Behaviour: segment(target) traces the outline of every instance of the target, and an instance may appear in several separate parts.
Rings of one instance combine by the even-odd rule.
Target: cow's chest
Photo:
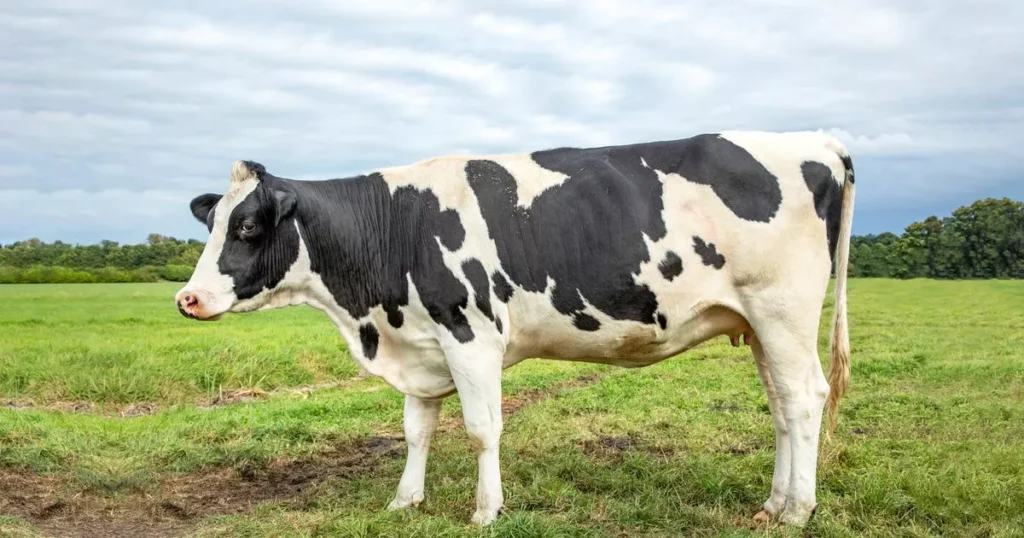
[[[366,370],[382,379],[396,389],[404,393],[423,398],[436,398],[451,394],[455,389],[444,351],[436,336],[436,326],[410,323],[408,318],[401,328],[392,327],[385,321],[376,323],[379,333],[377,348],[374,358],[362,357],[360,361]]]

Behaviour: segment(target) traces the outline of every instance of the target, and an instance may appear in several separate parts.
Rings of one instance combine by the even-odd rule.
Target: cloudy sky
[[[278,175],[308,179],[349,175],[445,153],[522,151],[562,145],[598,145],[677,138],[723,129],[827,129],[839,135],[852,151],[859,175],[855,233],[898,231],[911,222],[987,196],[1024,197],[1024,1],[932,1],[668,0],[520,0],[516,1],[332,0],[238,2],[6,0],[0,6],[0,243],[31,237],[88,243],[104,239],[139,243],[151,232],[205,239],[205,229],[191,218],[187,202],[198,193],[223,191],[233,159],[257,159]]]

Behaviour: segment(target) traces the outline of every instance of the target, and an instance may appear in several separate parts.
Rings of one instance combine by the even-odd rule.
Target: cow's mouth
[[[208,316],[204,315],[201,315],[190,312],[184,308],[179,305],[177,310],[186,318],[198,321],[215,321],[219,320],[223,317],[223,313]]]

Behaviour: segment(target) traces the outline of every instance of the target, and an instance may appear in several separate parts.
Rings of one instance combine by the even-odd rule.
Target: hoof
[[[423,493],[416,493],[408,497],[397,497],[388,505],[387,510],[391,511],[400,510],[412,507],[413,508],[417,508],[422,502],[424,498]]]
[[[787,507],[779,519],[783,524],[804,527],[816,512],[817,504],[809,509],[802,507]]]
[[[471,519],[472,524],[479,527],[487,526],[494,522],[503,511],[502,507],[497,509],[478,509],[473,515]]]
[[[755,523],[763,525],[771,523],[773,516],[767,510],[762,509],[758,513],[754,515],[753,519]]]

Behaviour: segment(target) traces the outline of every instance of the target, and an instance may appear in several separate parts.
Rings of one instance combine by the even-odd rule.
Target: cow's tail
[[[850,385],[850,347],[847,314],[847,279],[855,190],[855,180],[852,160],[845,147],[837,140],[832,139],[830,146],[839,156],[845,171],[843,182],[840,227],[837,249],[835,255],[835,296],[833,322],[830,341],[830,365],[828,375],[830,390],[827,402],[828,428],[827,434],[829,438],[833,436],[837,420],[837,406]]]

